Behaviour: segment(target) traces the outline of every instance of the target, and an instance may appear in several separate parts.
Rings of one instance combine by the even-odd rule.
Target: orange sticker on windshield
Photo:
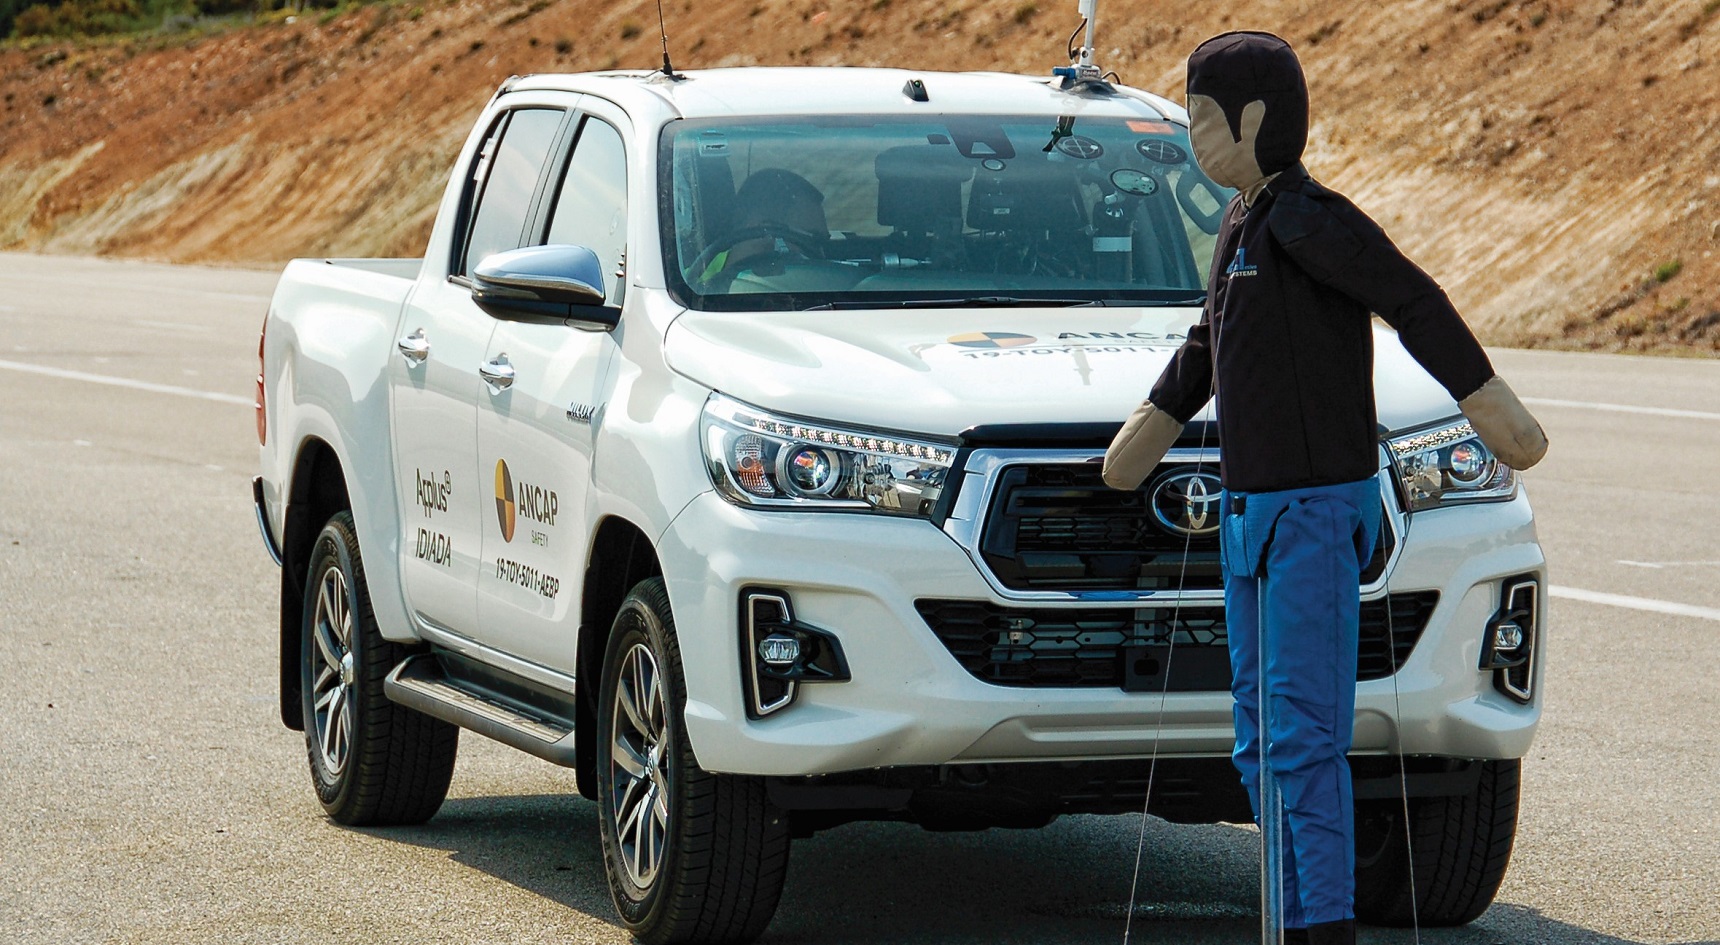
[[[1175,133],[1175,127],[1171,124],[1162,122],[1135,120],[1128,120],[1127,127],[1135,133],[1171,135]]]

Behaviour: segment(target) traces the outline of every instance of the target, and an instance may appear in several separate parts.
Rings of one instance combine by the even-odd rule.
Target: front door
[[[407,602],[419,620],[467,636],[478,628],[476,597],[481,568],[481,524],[490,490],[478,456],[477,412],[483,384],[479,373],[496,323],[473,303],[468,289],[448,277],[463,275],[469,260],[522,245],[534,199],[540,193],[550,154],[569,113],[565,109],[523,108],[501,113],[473,162],[471,227],[457,238],[460,251],[452,260],[429,259],[403,311],[397,334],[398,356],[391,360],[389,370],[396,465],[403,526],[402,568]]]
[[[613,334],[566,325],[497,321],[486,358],[513,371],[511,386],[489,386],[478,407],[478,455],[494,481],[494,512],[484,526],[484,574],[479,582],[478,610],[487,643],[545,666],[573,675],[580,613],[580,588],[592,530],[591,476],[596,429],[601,425],[606,376],[617,347]],[[608,304],[620,306],[626,289],[623,268],[627,214],[627,168],[622,115],[587,96],[565,172],[548,205],[541,243],[582,245],[594,251],[604,266]]]

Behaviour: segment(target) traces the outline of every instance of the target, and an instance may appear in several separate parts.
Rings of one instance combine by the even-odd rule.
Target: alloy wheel
[[[647,644],[635,643],[621,662],[613,709],[610,799],[622,861],[631,881],[638,889],[648,889],[659,872],[667,840],[669,817],[669,791],[665,699],[657,662]]]
[[[355,661],[351,646],[353,634],[351,600],[345,576],[338,567],[330,567],[324,573],[318,593],[312,625],[315,660],[313,691],[313,720],[315,739],[322,765],[331,779],[339,775],[347,764],[354,725],[353,685],[356,677]]]

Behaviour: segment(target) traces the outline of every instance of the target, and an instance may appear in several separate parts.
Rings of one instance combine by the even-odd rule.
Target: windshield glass
[[[1170,122],[1122,117],[824,117],[680,121],[665,128],[662,144],[664,239],[669,285],[682,302],[696,309],[745,311],[941,304],[1198,304],[1204,290],[1214,235],[1231,192],[1206,179],[1193,161],[1185,127]]]

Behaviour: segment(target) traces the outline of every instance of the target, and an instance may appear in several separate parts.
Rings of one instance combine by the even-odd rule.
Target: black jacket
[[[1319,184],[1298,164],[1278,174],[1248,208],[1239,194],[1227,208],[1218,234],[1205,309],[1148,396],[1156,407],[1185,424],[1216,393],[1224,485],[1232,491],[1259,492],[1357,481],[1377,473],[1379,434],[1374,403],[1371,311],[1397,330],[1404,347],[1458,401],[1479,389],[1494,373],[1487,356],[1436,282],[1401,254],[1381,228],[1343,196]]]

